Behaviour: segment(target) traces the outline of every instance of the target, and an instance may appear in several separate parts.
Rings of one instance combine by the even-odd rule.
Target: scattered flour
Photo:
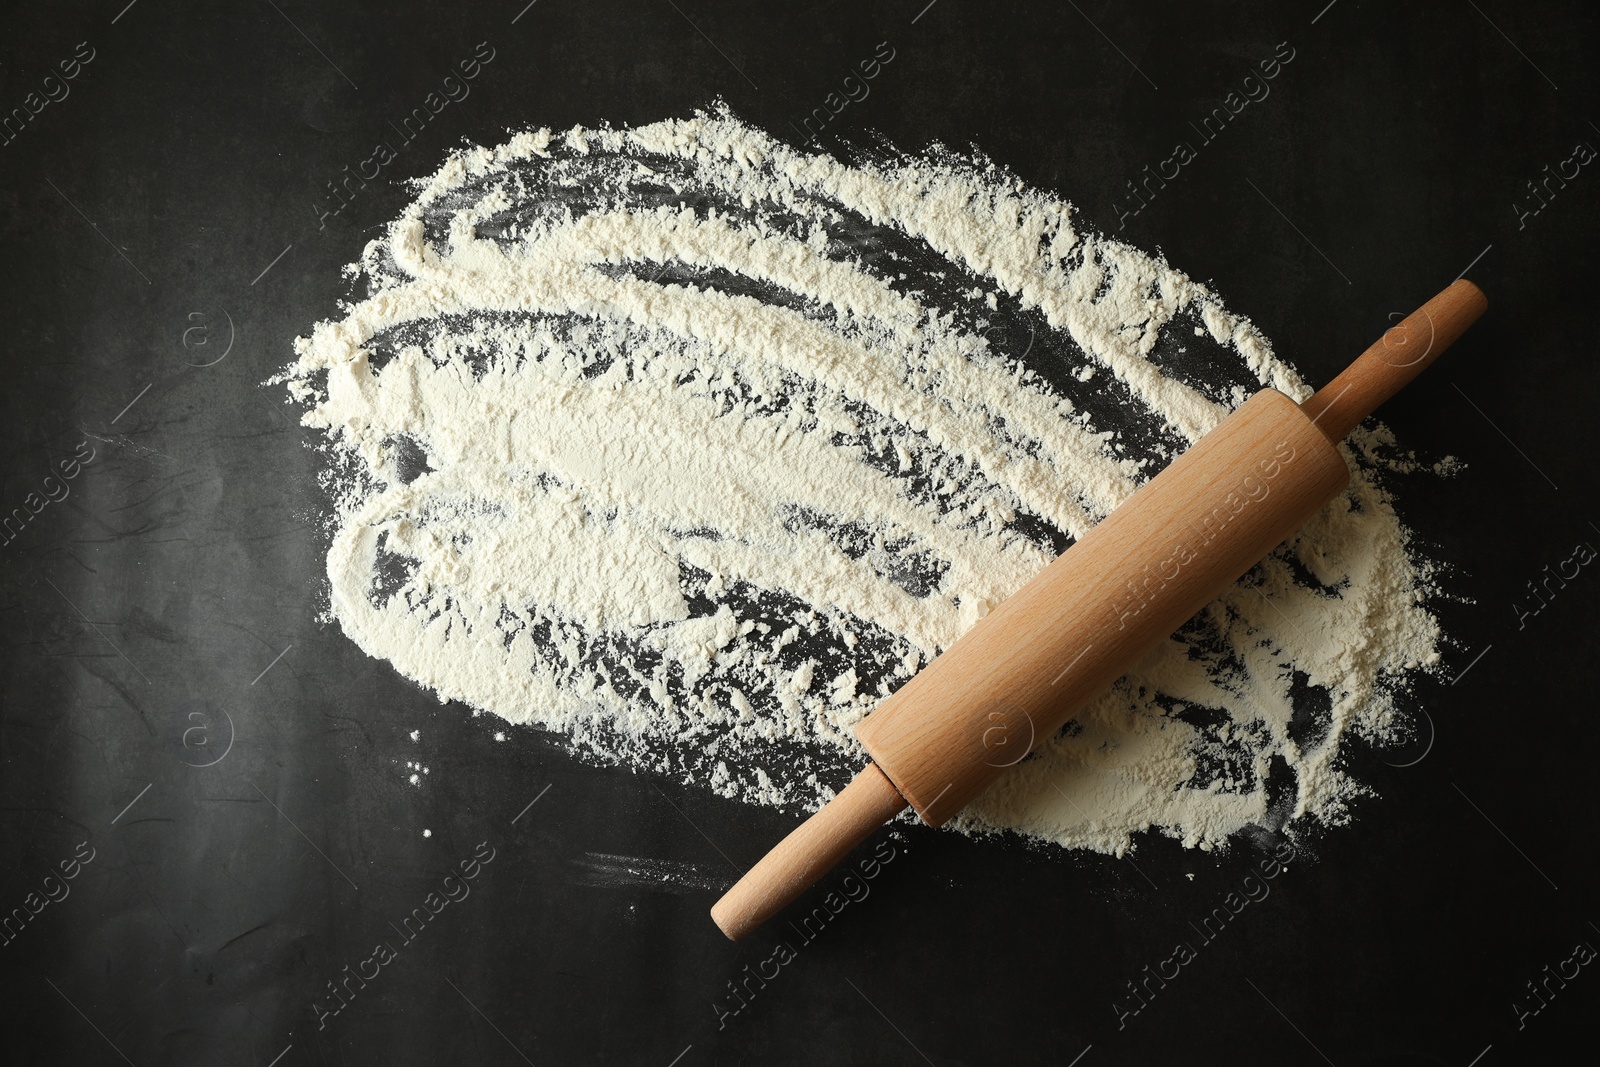
[[[721,110],[635,128],[531,132],[454,154],[356,266],[370,293],[296,343],[298,360],[281,378],[329,443],[328,483],[337,505],[328,564],[332,615],[357,644],[439,695],[562,735],[576,753],[665,772],[751,802],[814,807],[863,762],[852,727],[899,685],[1256,389],[1270,385],[1300,399],[1311,392],[1248,321],[1164,261],[1077,227],[1071,205],[1030,189],[992,163],[943,151],[856,165],[786,147]],[[970,831],[1008,828],[1065,845],[1121,853],[1147,828],[1210,849],[1244,826],[1342,822],[1361,786],[1346,773],[1341,746],[1404,728],[1397,702],[1410,673],[1437,663],[1438,626],[1424,603],[1431,567],[1412,554],[1381,483],[1394,442],[1370,423],[1347,449],[1354,471],[1350,490],[968,809],[958,825]]]

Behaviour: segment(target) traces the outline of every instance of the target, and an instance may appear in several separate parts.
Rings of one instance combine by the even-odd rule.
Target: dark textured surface
[[[10,111],[85,40],[95,56],[0,154],[5,374],[3,501],[8,515],[84,442],[95,458],[5,546],[0,909],[23,908],[80,845],[95,858],[1,946],[0,1056],[8,1063],[813,1063],[1219,1063],[1450,1064],[1544,1063],[1587,1046],[1600,985],[1594,964],[1534,1000],[1525,986],[1599,940],[1592,780],[1594,611],[1600,578],[1585,568],[1535,616],[1525,584],[1595,543],[1592,275],[1600,175],[1587,165],[1535,215],[1526,182],[1599,140],[1591,5],[1308,3],[1216,6],[895,4],[535,3],[441,4],[106,2],[13,10],[0,43],[0,108]],[[1492,298],[1489,318],[1383,415],[1406,446],[1467,460],[1460,478],[1408,480],[1398,506],[1449,573],[1447,677],[1419,690],[1437,739],[1413,767],[1352,758],[1382,795],[1296,860],[1208,944],[1192,930],[1262,858],[1250,843],[1216,857],[1144,840],[1133,863],[911,830],[870,889],[809,944],[779,927],[732,946],[705,917],[716,890],[795,822],[641,774],[582,767],[527,730],[495,743],[495,722],[435,702],[314,618],[320,609],[317,462],[279,390],[258,387],[347,287],[338,272],[407,200],[403,179],[427,173],[462,136],[493,144],[506,126],[647,122],[725,98],[738,114],[784,138],[883,40],[896,57],[823,136],[978,146],[1032,184],[1071,197],[1091,224],[1164,252],[1255,320],[1312,381],[1325,380],[1387,324],[1468,267]],[[1124,188],[1286,40],[1296,57],[1224,132],[1119,231]],[[495,50],[463,103],[449,105],[324,229],[328,190],[484,40]],[[392,929],[463,860],[494,855],[413,942]],[[325,987],[383,940],[396,954],[337,1016]],[[1182,940],[1199,951],[1136,1015],[1126,987]],[[770,957],[783,937],[799,951],[737,1015],[726,984]],[[617,856],[669,864],[664,884],[618,874]]]

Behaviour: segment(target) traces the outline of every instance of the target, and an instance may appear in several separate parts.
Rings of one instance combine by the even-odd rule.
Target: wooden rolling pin
[[[1460,279],[1391,329],[1334,380],[1301,404],[1270,388],[1251,398],[868,715],[856,732],[872,760],[840,794],[785,838],[719,900],[710,913],[727,937],[737,940],[775,914],[908,804],[931,826],[941,825],[1189,619],[1328,503],[1348,482],[1348,467],[1336,446],[1356,425],[1424,369],[1483,313],[1487,300],[1474,283]]]

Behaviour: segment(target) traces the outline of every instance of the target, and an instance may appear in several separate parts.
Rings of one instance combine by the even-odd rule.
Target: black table
[[[112,0],[15,9],[0,44],[0,210],[5,306],[5,512],[52,494],[4,539],[3,876],[6,1063],[919,1063],[1283,1063],[1487,1065],[1538,1062],[1587,1045],[1600,979],[1581,944],[1600,946],[1591,794],[1596,575],[1587,566],[1533,611],[1528,586],[1600,536],[1591,453],[1600,381],[1588,328],[1600,177],[1575,146],[1598,146],[1594,7],[1579,3],[1119,5],[1093,0],[1025,8],[949,0],[775,7],[693,0],[606,4],[317,4],[296,0],[211,5]],[[1130,862],[910,828],[874,886],[733,1011],[730,989],[775,952],[778,930],[731,945],[705,916],[717,890],[797,821],[640,773],[579,765],[547,738],[437,703],[323,622],[320,464],[281,389],[261,384],[291,357],[290,342],[349,293],[340,273],[461,138],[494,145],[508,127],[644,122],[726,100],[740,116],[794,143],[817,106],[886,41],[895,58],[820,134],[820,144],[976,145],[1031,184],[1072,198],[1089,224],[1165,254],[1255,320],[1311,381],[1324,381],[1391,322],[1467,269],[1491,296],[1491,314],[1436,368],[1382,413],[1405,446],[1467,461],[1459,478],[1409,480],[1397,506],[1429,555],[1446,560],[1447,676],[1420,685],[1433,744],[1417,762],[1355,751],[1350,766],[1378,790],[1351,825],[1318,837],[1169,982],[1146,978],[1264,857],[1251,841],[1214,856],[1151,837]],[[1294,53],[1270,87],[1137,210],[1127,191],[1258,65],[1286,47]],[[405,139],[394,127],[481,46],[493,51],[469,91]],[[381,140],[398,151],[335,215],[329,184],[367,166]],[[465,862],[475,874],[429,922],[400,927]]]

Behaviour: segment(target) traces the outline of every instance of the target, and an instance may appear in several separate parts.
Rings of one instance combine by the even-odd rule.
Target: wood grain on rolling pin
[[[944,823],[1087,703],[1304,523],[1345,485],[1349,475],[1345,460],[1295,401],[1273,390],[1259,392],[984,619],[862,721],[856,733],[875,763],[930,826]]]

